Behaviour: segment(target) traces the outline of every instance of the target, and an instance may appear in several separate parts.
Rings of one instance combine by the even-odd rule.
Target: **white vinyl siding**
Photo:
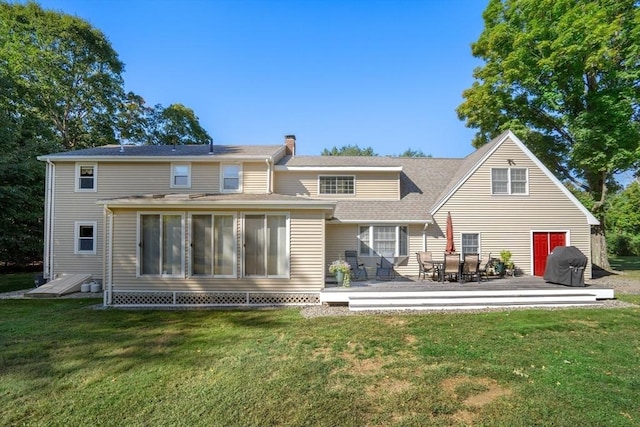
[[[500,250],[510,250],[513,255],[512,261],[525,274],[532,274],[532,230],[562,230],[570,233],[572,245],[577,246],[586,256],[591,257],[590,229],[585,216],[581,211],[515,143],[507,139],[464,183],[438,211],[433,214],[434,225],[429,225],[425,231],[427,238],[427,249],[441,258],[446,246],[446,238],[443,232],[446,222],[447,210],[452,216],[456,248],[461,248],[460,237],[462,233],[481,233],[480,250],[481,257],[489,255],[499,258]],[[491,194],[492,170],[503,168],[509,165],[509,161],[515,162],[518,168],[527,170],[528,192],[527,197],[497,197]],[[590,277],[592,265],[588,264],[584,277]]]
[[[354,194],[343,194],[341,198],[350,198],[373,200],[400,200],[399,172],[372,172],[364,171],[352,174],[354,177]],[[319,194],[319,176],[318,172],[311,172],[293,171],[289,172],[277,171],[274,176],[274,192],[286,195],[307,195],[310,197],[331,199],[337,196],[334,194]],[[352,176],[350,174],[339,176]]]
[[[90,164],[77,163],[76,166],[75,191],[78,192],[97,192],[97,167],[96,163]]]
[[[93,221],[76,221],[74,224],[74,242],[75,240],[74,251],[75,254],[85,254],[94,255],[96,254],[97,240],[96,241],[97,233],[97,222]]]
[[[191,164],[181,164],[171,163],[171,181],[170,188],[191,188]]]

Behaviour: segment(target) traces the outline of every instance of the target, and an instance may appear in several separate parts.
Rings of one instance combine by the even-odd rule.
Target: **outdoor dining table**
[[[437,259],[428,261],[434,265],[438,272],[438,281],[444,283],[444,260]],[[464,260],[460,258],[459,262],[457,274],[458,279],[458,283],[462,283],[462,275]],[[477,263],[480,264],[480,261]]]

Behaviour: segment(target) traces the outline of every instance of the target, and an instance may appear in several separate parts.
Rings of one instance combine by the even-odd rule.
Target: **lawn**
[[[0,274],[0,293],[9,292],[18,290],[29,289],[34,287],[34,273],[14,273],[10,274]]]
[[[609,255],[609,261],[612,268],[617,271],[622,271],[626,274],[632,277],[636,278],[640,280],[640,257],[636,256],[615,256]]]
[[[0,425],[31,425],[64,426],[87,425],[256,426],[261,425],[330,426],[422,426],[481,425],[504,426],[547,425],[561,426],[640,425],[640,308],[536,310],[452,314],[369,315],[304,319],[296,309],[258,310],[198,310],[185,311],[90,309],[94,301],[70,299],[64,300],[2,300],[0,308]]]

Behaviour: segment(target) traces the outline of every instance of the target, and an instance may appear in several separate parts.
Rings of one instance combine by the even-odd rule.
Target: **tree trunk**
[[[603,228],[601,225],[591,226],[591,257],[592,267],[595,269],[600,269],[610,271],[611,269],[608,259],[606,242]]]

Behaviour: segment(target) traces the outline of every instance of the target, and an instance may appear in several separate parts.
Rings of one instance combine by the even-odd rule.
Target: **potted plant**
[[[346,261],[342,260],[335,260],[330,264],[329,269],[329,273],[335,274],[338,285],[341,285],[345,287],[350,287],[350,271],[351,267]]]
[[[500,253],[500,257],[506,273],[508,275],[513,275],[514,268],[514,264],[511,260],[512,255],[511,251],[506,250],[502,250]]]

